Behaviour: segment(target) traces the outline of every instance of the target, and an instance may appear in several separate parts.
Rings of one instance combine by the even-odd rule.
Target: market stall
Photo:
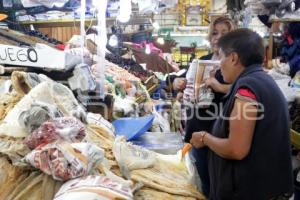
[[[219,96],[214,93],[214,88],[205,81],[215,75],[221,63],[213,56],[207,59],[203,55],[213,55],[212,30],[214,20],[222,16],[232,20],[237,26],[231,28],[248,28],[254,30],[263,38],[265,51],[264,69],[275,81],[289,106],[291,129],[291,141],[294,149],[292,157],[300,157],[300,80],[299,9],[299,1],[237,1],[233,2],[222,0],[211,1],[203,0],[106,0],[102,1],[70,0],[47,1],[41,0],[20,0],[16,1],[3,1],[0,6],[0,186],[0,199],[10,200],[137,199],[141,200],[164,199],[176,200],[185,199],[208,199],[207,195],[203,189],[202,178],[198,170],[199,165],[194,148],[186,138],[189,109],[196,105],[203,109],[210,107]]]

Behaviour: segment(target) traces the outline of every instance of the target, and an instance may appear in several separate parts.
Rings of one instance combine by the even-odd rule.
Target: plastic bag
[[[103,118],[103,116],[99,114],[91,113],[89,112],[87,115],[87,123],[89,124],[93,124],[97,125],[102,128],[106,131],[112,136],[114,137],[115,135],[115,129],[114,127],[110,122]]]
[[[105,176],[99,176],[89,176],[68,181],[63,185],[55,196],[54,200],[92,200],[115,199],[123,199],[121,200],[133,199],[132,190],[128,187],[123,185],[116,181],[114,181],[109,178]]]
[[[85,122],[85,112],[81,106],[78,103],[71,90],[65,86],[59,83],[53,82],[46,82],[41,83],[35,87],[17,103],[13,109],[9,112],[0,125],[0,135],[6,135],[16,137],[26,137],[29,133],[19,122],[19,116],[23,111],[30,110],[31,106],[37,102],[41,102],[53,105],[57,107],[59,111],[63,113],[64,116],[73,116]]]
[[[152,112],[154,116],[153,124],[151,130],[153,132],[171,132],[170,124],[168,120],[164,117],[163,118],[162,114],[156,111],[155,107],[153,107],[153,112]]]
[[[45,173],[52,176],[55,180],[59,180],[64,181],[71,179],[89,175],[97,164],[99,164],[104,158],[104,152],[105,151],[93,144],[87,143],[71,143],[64,142],[60,143],[52,143],[34,150],[25,157],[24,160]]]
[[[80,142],[84,138],[86,134],[85,131],[84,126],[80,121],[73,117],[61,117],[63,118],[58,118],[48,121],[44,123],[30,135],[26,137],[24,141],[27,146],[32,149],[36,148],[40,145],[44,144],[44,145],[55,141],[57,140],[61,140],[71,142]]]
[[[19,71],[14,71],[11,76],[12,83],[12,87],[15,89],[18,94],[23,95],[27,94],[30,90],[42,82],[46,81],[51,82],[52,80],[46,76],[42,74],[30,73],[23,72]]]
[[[31,132],[38,128],[45,122],[48,120],[58,117],[62,117],[62,113],[59,111],[57,107],[52,105],[40,102],[31,105],[31,108],[25,111],[21,112],[21,113],[19,117],[19,124],[29,132]]]
[[[148,168],[153,166],[155,162],[155,153],[141,147],[132,144],[128,142],[126,142],[126,138],[122,136],[118,136],[115,140],[114,144],[113,145],[113,153],[121,169],[125,167],[126,168],[131,171],[131,170]]]

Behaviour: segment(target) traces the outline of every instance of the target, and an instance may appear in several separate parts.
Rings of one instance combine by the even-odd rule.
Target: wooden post
[[[268,68],[272,68],[273,51],[273,33],[278,32],[279,30],[280,22],[273,22],[272,25],[270,32],[269,38],[269,42],[267,56],[268,64],[267,62]]]

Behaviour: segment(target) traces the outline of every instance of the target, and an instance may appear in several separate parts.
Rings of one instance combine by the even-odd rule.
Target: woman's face
[[[229,32],[229,30],[228,26],[224,23],[218,23],[214,26],[213,30],[210,43],[211,43],[211,47],[214,53],[218,53],[219,50],[218,45],[218,40],[224,35]]]

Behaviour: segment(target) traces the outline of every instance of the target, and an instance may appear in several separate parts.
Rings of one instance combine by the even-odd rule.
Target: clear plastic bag
[[[121,136],[118,136],[115,140],[114,144],[113,145],[113,153],[121,169],[125,168],[131,171],[131,170],[148,168],[153,166],[155,162],[155,153],[141,147],[132,144],[128,142],[126,142],[126,138]]]
[[[31,135],[27,136],[25,140],[24,141],[27,146],[32,149],[36,148],[40,145],[44,145],[55,141],[60,140],[71,142],[79,142],[84,138],[86,134],[85,131],[84,126],[80,121],[73,117],[63,117],[47,121],[41,125],[38,129],[34,130]]]
[[[65,181],[71,179],[89,175],[95,167],[98,164],[103,161],[104,157],[104,152],[105,151],[93,144],[87,143],[76,143],[58,142],[56,143],[52,143],[42,147],[37,148],[27,155],[24,160],[45,173],[52,176],[55,180]]]

